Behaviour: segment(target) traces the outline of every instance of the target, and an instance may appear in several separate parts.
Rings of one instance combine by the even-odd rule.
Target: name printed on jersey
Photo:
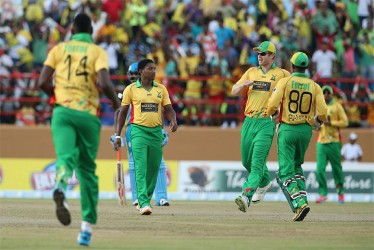
[[[157,114],[158,110],[158,104],[156,103],[141,103],[141,112],[156,112]]]
[[[253,86],[253,90],[262,91],[270,91],[271,82],[258,81],[254,81]]]

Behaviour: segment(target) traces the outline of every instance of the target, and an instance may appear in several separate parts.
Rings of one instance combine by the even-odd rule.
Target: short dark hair
[[[150,59],[143,59],[139,61],[138,64],[138,70],[140,70],[144,69],[146,65],[150,63],[154,63],[154,61]]]
[[[86,13],[79,13],[74,19],[75,34],[76,33],[92,33],[91,19],[90,18]]]

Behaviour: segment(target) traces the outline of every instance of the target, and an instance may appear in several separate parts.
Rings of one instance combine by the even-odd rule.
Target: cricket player
[[[316,201],[317,204],[326,201],[328,190],[326,178],[326,167],[329,161],[332,168],[332,173],[336,187],[336,191],[338,195],[338,203],[343,205],[344,201],[343,187],[344,183],[344,175],[342,167],[340,154],[341,146],[341,141],[340,128],[348,127],[348,119],[344,110],[341,104],[332,98],[333,90],[331,86],[327,85],[322,87],[323,94],[328,108],[328,114],[327,121],[320,127],[316,149],[317,166],[316,171],[317,180],[319,185],[319,197]]]
[[[312,134],[312,126],[318,127],[321,123],[327,119],[327,106],[324,100],[320,86],[308,77],[305,72],[309,64],[309,60],[306,54],[301,52],[296,52],[292,57],[290,61],[292,65],[293,73],[288,77],[281,79],[278,83],[269,101],[267,112],[271,115],[277,114],[280,105],[280,124],[278,129],[277,142],[279,169],[276,178],[294,213],[293,221],[302,221],[310,210],[308,203],[305,185],[305,179],[303,170],[301,166],[304,162],[305,153],[309,145]]]
[[[87,14],[81,13],[76,16],[73,23],[73,35],[70,41],[55,46],[49,53],[42,69],[38,85],[44,91],[51,97],[55,97],[55,103],[51,125],[53,139],[57,158],[56,169],[56,182],[53,197],[56,204],[56,214],[59,221],[64,225],[70,225],[71,217],[66,200],[65,192],[70,178],[75,170],[80,183],[81,211],[82,218],[81,231],[78,237],[78,244],[88,246],[91,241],[92,224],[96,224],[97,220],[98,189],[98,178],[96,174],[96,158],[99,144],[101,124],[98,117],[99,103],[99,92],[96,83],[97,79],[104,93],[112,102],[113,108],[117,109],[120,105],[116,92],[109,78],[108,67],[108,56],[104,50],[93,43],[91,36],[92,32],[91,20]],[[52,84],[52,78],[54,78],[54,88]]]
[[[128,153],[129,171],[131,187],[132,195],[132,201],[134,206],[138,205],[135,176],[135,168],[133,155],[132,151],[131,136],[131,126],[130,122],[131,112],[131,105],[130,107],[127,116],[125,124],[127,126],[126,133],[126,141]],[[159,169],[158,174],[155,190],[155,197],[157,206],[169,206],[170,204],[168,200],[167,193],[167,184],[166,167],[165,162],[162,156],[161,164]],[[139,77],[138,68],[138,62],[130,64],[127,74],[129,79],[132,83],[136,82]],[[167,131],[163,129],[162,130],[164,137],[162,144],[163,148],[167,144],[169,139]],[[113,143],[116,135],[115,133],[111,138],[111,142]],[[121,101],[122,99],[122,92],[118,95]],[[115,122],[114,127],[117,127],[117,122]],[[117,121],[117,119],[114,120]]]
[[[149,59],[143,59],[138,64],[138,69],[140,77],[136,82],[131,84],[125,88],[123,94],[122,105],[118,117],[116,132],[117,136],[114,142],[114,149],[118,151],[121,144],[121,139],[120,135],[126,119],[130,104],[132,105],[130,118],[131,130],[130,136],[131,140],[132,152],[134,160],[136,185],[139,209],[141,215],[148,215],[152,213],[150,202],[153,194],[157,179],[159,169],[162,159],[162,143],[164,136],[162,133],[162,109],[165,110],[164,115],[170,121],[169,126],[172,132],[176,131],[178,127],[176,120],[176,115],[171,103],[166,87],[154,81],[156,73],[156,67],[153,61]]]
[[[274,124],[266,111],[269,99],[278,81],[283,78],[289,76],[289,72],[276,66],[274,62],[274,58],[276,54],[276,49],[273,43],[266,41],[253,49],[258,52],[258,58],[259,66],[250,68],[246,71],[238,82],[236,82],[232,89],[232,96],[239,96],[244,90],[248,96],[245,109],[245,119],[241,131],[241,142],[240,146],[242,162],[243,166],[247,169],[249,175],[242,188],[242,194],[237,197],[235,201],[240,211],[246,212],[251,200],[257,202],[263,199],[266,191],[271,187],[270,175],[266,163],[270,148],[272,144],[275,127],[275,122]]]

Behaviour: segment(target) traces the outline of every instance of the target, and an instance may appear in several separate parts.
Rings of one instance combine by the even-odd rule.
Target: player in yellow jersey
[[[316,146],[317,162],[316,174],[319,187],[319,197],[316,201],[317,204],[326,201],[328,190],[326,178],[326,167],[329,161],[331,163],[332,173],[336,187],[336,191],[338,195],[338,203],[343,205],[344,201],[343,187],[344,183],[344,175],[342,167],[340,154],[341,146],[341,141],[340,128],[348,127],[348,118],[341,104],[332,98],[333,90],[331,86],[327,85],[322,87],[322,89],[328,109],[328,118],[324,125],[320,127],[317,144]]]
[[[260,202],[264,197],[265,193],[271,186],[270,175],[266,163],[270,148],[272,144],[275,126],[266,111],[269,99],[273,92],[273,90],[279,80],[285,77],[289,76],[289,72],[276,66],[274,60],[276,49],[273,43],[266,41],[253,49],[258,52],[258,57],[259,67],[252,67],[248,69],[232,88],[232,96],[239,96],[244,90],[248,96],[245,109],[245,119],[241,131],[241,144],[240,144],[242,163],[247,170],[249,175],[242,188],[242,194],[235,199],[235,201],[240,211],[246,212],[251,202]]]
[[[135,167],[135,175],[139,210],[141,215],[148,215],[152,213],[150,202],[154,191],[162,158],[162,144],[164,137],[162,130],[163,121],[162,120],[162,109],[165,109],[164,116],[170,121],[169,126],[172,132],[176,131],[178,127],[176,120],[176,115],[171,103],[168,92],[165,86],[154,81],[156,73],[156,68],[154,62],[149,59],[144,59],[138,62],[138,70],[141,77],[135,82],[126,87],[123,93],[122,106],[118,115],[117,122],[116,135],[121,135],[121,131],[124,126],[130,103],[132,107],[130,117],[132,150]],[[116,136],[114,143],[114,149],[118,151],[121,144],[121,136]]]
[[[99,91],[96,84],[97,80],[104,93],[112,102],[114,110],[120,106],[115,90],[109,78],[108,67],[108,57],[105,51],[94,44],[91,37],[92,31],[91,21],[88,15],[82,13],[75,17],[73,25],[73,35],[71,41],[56,45],[49,53],[42,70],[39,81],[39,87],[50,96],[55,98],[55,103],[51,126],[53,139],[57,158],[56,169],[56,183],[53,195],[56,206],[56,213],[58,220],[64,225],[68,225],[72,222],[66,201],[65,192],[70,178],[75,170],[80,183],[81,206],[82,222],[81,231],[78,237],[78,244],[88,246],[91,240],[92,224],[96,224],[97,220],[98,186],[98,178],[95,173],[97,167],[95,162],[99,144],[101,124],[98,116],[99,108]],[[54,86],[52,86],[52,78],[54,78]]]
[[[269,115],[274,115],[278,110],[280,105],[279,116],[279,120],[280,124],[278,129],[277,144],[279,171],[276,175],[276,179],[287,199],[294,214],[293,221],[302,221],[310,210],[308,203],[306,190],[304,173],[301,165],[304,163],[304,157],[312,136],[312,126],[318,126],[327,119],[327,106],[324,100],[320,86],[308,77],[305,72],[309,64],[309,60],[306,54],[301,52],[297,52],[292,56],[291,61],[293,72],[291,76],[281,79],[278,83],[270,99],[267,111]]]

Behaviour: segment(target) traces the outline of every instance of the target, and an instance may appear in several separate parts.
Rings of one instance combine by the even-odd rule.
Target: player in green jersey
[[[266,41],[253,49],[258,52],[258,58],[259,66],[250,68],[246,71],[238,82],[236,82],[232,89],[232,95],[237,96],[245,91],[248,97],[245,108],[245,119],[241,131],[241,142],[240,146],[242,162],[243,166],[247,169],[249,175],[242,188],[242,194],[237,197],[235,201],[240,211],[246,212],[250,204],[250,201],[255,202],[261,201],[264,197],[265,193],[271,186],[270,175],[266,163],[270,148],[272,144],[275,126],[266,111],[269,99],[273,92],[273,90],[279,80],[285,77],[289,76],[289,72],[276,66],[274,62],[274,58],[276,54],[276,49],[273,43]]]
[[[276,178],[294,213],[293,221],[302,221],[310,210],[308,203],[306,190],[304,173],[302,167],[304,160],[305,153],[309,145],[312,134],[312,126],[318,126],[327,119],[327,106],[320,86],[308,77],[305,73],[309,63],[309,59],[305,53],[297,52],[292,57],[290,61],[294,72],[288,77],[281,79],[274,90],[274,94],[270,98],[267,112],[271,115],[277,113],[279,108],[280,124],[278,129],[277,144],[279,168]]]
[[[51,126],[53,139],[57,158],[56,169],[56,183],[53,195],[56,206],[56,214],[59,221],[64,225],[69,225],[71,221],[71,216],[66,201],[65,193],[69,179],[75,171],[80,183],[81,207],[82,220],[81,231],[78,237],[78,244],[89,246],[91,239],[92,225],[97,223],[97,208],[99,188],[95,162],[99,144],[101,124],[98,117],[99,103],[99,92],[96,83],[96,79],[107,97],[112,101],[113,109],[118,108],[120,104],[113,86],[109,79],[108,66],[108,57],[105,51],[94,43],[91,37],[92,31],[91,21],[88,15],[81,13],[75,17],[73,25],[73,35],[71,41],[62,43],[54,47],[49,53],[42,70],[38,84],[48,95],[55,98],[55,103]],[[56,84],[52,87],[52,78]]]

